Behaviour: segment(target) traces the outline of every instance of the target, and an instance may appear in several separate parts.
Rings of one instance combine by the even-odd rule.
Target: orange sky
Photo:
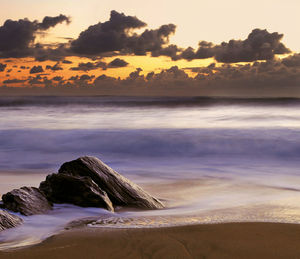
[[[190,46],[197,48],[198,41],[205,40],[218,43],[232,39],[245,39],[251,30],[255,28],[265,28],[272,32],[277,31],[285,34],[282,42],[295,51],[300,50],[300,37],[294,31],[294,25],[300,22],[298,11],[300,7],[300,2],[290,0],[284,1],[274,0],[254,1],[248,2],[235,0],[210,2],[206,1],[187,0],[183,3],[169,0],[161,1],[142,2],[137,0],[125,1],[117,0],[107,1],[88,0],[84,1],[58,0],[49,1],[21,0],[3,0],[1,4],[0,17],[0,24],[9,19],[17,20],[26,17],[32,21],[36,19],[40,21],[47,15],[55,16],[61,13],[68,15],[72,18],[71,24],[67,25],[65,23],[59,24],[50,30],[43,36],[37,36],[35,42],[48,43],[67,42],[69,38],[77,38],[79,34],[89,26],[101,22],[107,21],[111,10],[116,10],[137,17],[148,24],[148,28],[157,28],[163,24],[173,23],[177,25],[176,33],[170,37],[170,42],[184,48]],[[176,65],[180,68],[206,66],[214,62],[213,58],[189,61],[183,60],[173,61],[168,57],[154,57],[146,56],[118,56],[123,59],[130,64],[126,67],[120,68],[110,68],[106,70],[99,69],[88,71],[71,71],[70,68],[76,66],[81,62],[96,62],[87,58],[67,57],[73,64],[59,64],[64,70],[55,72],[45,69],[46,65],[56,65],[53,61],[37,62],[32,58],[13,59],[9,58],[10,62],[5,59],[0,60],[0,63],[6,63],[7,67],[5,72],[0,73],[0,81],[11,79],[25,80],[30,76],[37,76],[29,74],[29,69],[19,70],[21,66],[30,67],[39,65],[43,66],[45,72],[40,75],[45,75],[50,79],[56,76],[62,76],[65,80],[72,76],[86,74],[98,76],[102,74],[114,77],[125,78],[137,68],[143,68],[141,74],[145,75],[151,71],[158,72]],[[104,58],[104,62],[108,63],[116,57]],[[18,87],[23,84],[13,84]]]

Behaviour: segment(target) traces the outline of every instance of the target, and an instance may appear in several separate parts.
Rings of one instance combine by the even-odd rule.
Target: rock
[[[86,177],[74,176],[61,173],[62,174],[54,174],[48,175],[45,181],[40,184],[40,190],[44,193],[48,200],[54,203],[68,203],[76,205],[83,207],[97,207],[104,208],[110,211],[114,210],[111,202],[106,193],[98,187],[98,186],[90,177]]]
[[[63,164],[59,170],[59,174],[66,174],[76,176],[83,176],[90,177],[101,189],[105,191],[110,199],[114,205],[127,206],[142,208],[147,209],[160,209],[165,206],[157,199],[153,197],[142,189],[142,188],[132,182],[115,171],[101,161],[95,157],[85,156],[73,161],[68,162]]]
[[[10,228],[11,228],[15,227],[19,225],[23,222],[22,219],[3,210],[0,210],[0,231]]]
[[[2,198],[5,208],[12,211],[16,212],[20,212],[22,214],[27,216],[37,214],[42,214],[47,212],[52,209],[52,204],[47,200],[45,196],[38,188],[32,187],[23,187],[19,189],[14,189],[14,190],[3,195]]]
[[[65,230],[69,230],[71,229],[83,227],[89,225],[87,224],[91,224],[99,219],[99,217],[87,217],[85,218],[77,219],[70,222],[64,227]]]

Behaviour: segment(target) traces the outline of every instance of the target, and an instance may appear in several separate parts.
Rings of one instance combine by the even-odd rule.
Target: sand
[[[4,252],[0,252],[0,258],[23,259],[41,258],[44,259],[69,258],[73,259],[106,258],[223,258],[296,258],[300,258],[300,225],[291,224],[269,223],[228,223],[224,224],[198,225],[181,227],[147,229],[119,229],[97,228],[80,228],[65,231],[58,235],[52,237],[38,245],[16,250]]]

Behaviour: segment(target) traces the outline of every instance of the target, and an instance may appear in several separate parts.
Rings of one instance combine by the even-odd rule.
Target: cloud
[[[231,40],[220,44],[204,41],[200,41],[197,49],[190,47],[184,49],[174,44],[170,44],[170,36],[174,34],[176,30],[176,25],[170,23],[163,25],[156,29],[146,29],[137,32],[137,29],[142,29],[148,25],[135,16],[128,16],[113,10],[108,21],[95,24],[82,31],[77,39],[69,39],[69,43],[53,44],[47,44],[35,43],[36,35],[45,32],[52,27],[64,22],[70,23],[70,18],[62,14],[54,17],[46,16],[41,22],[25,19],[21,19],[17,21],[7,20],[0,28],[0,58],[9,57],[33,57],[38,61],[44,61],[48,60],[57,61],[62,61],[65,57],[70,56],[87,57],[93,59],[106,56],[149,55],[153,57],[166,56],[175,61],[181,59],[191,60],[198,59],[214,58],[217,62],[226,63],[249,62],[261,60],[271,60],[277,55],[290,53],[290,51],[281,41],[284,35],[277,32],[270,33],[266,30],[258,29],[254,29],[245,40]],[[82,70],[78,65],[78,70],[88,71],[88,69]],[[104,65],[99,68],[106,69]]]
[[[72,64],[74,62],[67,60],[62,60],[62,63],[65,64]]]
[[[21,19],[17,21],[10,20],[6,20],[4,24],[0,28],[0,53],[1,57],[22,57],[30,55],[31,53],[29,46],[35,39],[35,33],[38,29],[37,26],[37,22],[32,22],[27,19]]]
[[[245,62],[261,60],[269,60],[274,58],[275,54],[285,54],[290,53],[290,50],[284,46],[284,44],[280,42],[283,36],[283,35],[276,32],[270,33],[266,30],[254,29],[249,35],[247,39],[243,41],[239,40],[232,40],[227,43],[223,43],[219,46],[215,46],[216,52],[215,59],[219,62],[229,63],[240,62]]]
[[[9,80],[4,80],[3,83],[6,84],[12,84],[23,83],[27,81],[27,80],[13,79],[7,79]]]
[[[30,70],[30,74],[39,73],[40,73],[44,72],[43,68],[41,67],[43,66],[33,66]]]
[[[249,62],[261,60],[269,60],[274,59],[275,55],[282,54],[286,54],[291,52],[281,41],[284,35],[277,32],[270,33],[266,30],[254,29],[248,36],[246,40],[231,40],[227,43],[228,42],[223,42],[219,45],[214,45],[213,43],[204,41],[199,42],[199,46],[196,51],[190,47],[186,49],[181,53],[180,57],[184,59],[190,60],[197,59],[203,59],[207,58],[214,57],[216,61],[226,63]]]
[[[171,59],[175,61],[181,58],[179,55],[180,52],[182,52],[182,48],[180,48],[176,45],[172,44],[165,47],[162,47],[155,50],[152,50],[151,53],[152,57],[166,56],[171,58]]]
[[[96,77],[94,75],[90,76],[86,74],[79,77],[80,82],[81,81],[88,81],[93,79],[94,78]]]
[[[56,64],[52,66],[48,65],[46,67],[47,70],[57,71],[62,70],[64,69],[60,66],[59,67],[59,62],[56,63]]]
[[[108,67],[113,68],[125,67],[129,64],[124,60],[119,58],[117,58],[115,59],[108,64]]]
[[[91,26],[86,30],[80,33],[79,37],[71,43],[71,50],[75,53],[79,54],[94,55],[98,55],[105,52],[115,51],[119,51],[123,50],[127,46],[127,42],[130,37],[128,34],[130,30],[145,27],[147,23],[141,22],[138,18],[131,16],[127,16],[122,13],[119,13],[115,11],[111,11],[111,15],[109,21],[103,23],[99,22],[98,24]]]
[[[282,62],[285,66],[290,67],[300,67],[300,53],[295,53],[297,54],[291,55],[283,59],[282,58]]]
[[[28,82],[31,86],[23,87],[0,87],[0,94],[12,95],[17,94],[42,95],[46,94],[59,95],[127,95],[132,96],[136,95],[145,96],[216,96],[239,97],[300,97],[300,64],[294,63],[291,65],[286,63],[289,58],[281,60],[279,59],[273,59],[265,61],[246,64],[221,64],[213,63],[205,67],[194,67],[181,69],[175,66],[163,70],[158,73],[152,72],[144,75],[142,69],[138,68],[134,71],[125,79],[115,78],[104,75],[98,76],[96,79],[94,75],[81,75],[73,76],[67,80],[57,78],[56,82],[53,77],[50,81],[46,76],[29,77]],[[290,59],[297,58],[300,54],[294,54]],[[46,86],[42,87],[34,88],[33,85]],[[194,72],[193,76],[189,73]]]
[[[56,76],[51,79],[54,81],[60,82],[63,81],[63,77],[59,76]]]
[[[102,55],[108,52],[119,52],[125,55],[131,53],[138,55],[145,55],[149,52],[157,52],[163,48],[163,46],[169,42],[169,36],[175,32],[176,26],[173,24],[163,25],[159,28],[155,30],[150,30],[146,29],[143,33],[139,34],[133,32],[134,29],[139,29],[145,27],[147,24],[135,17],[126,15],[115,11],[111,11],[111,15],[109,21],[91,26],[86,30],[82,32],[77,39],[71,42],[71,49],[75,54],[92,55]]]
[[[59,61],[63,60],[66,56],[70,56],[70,52],[69,52],[68,48],[66,48],[65,44],[55,44],[48,46],[50,45],[43,45],[38,43],[33,47],[31,48],[31,52],[36,61],[40,61],[41,62],[49,60],[54,61]]]
[[[27,19],[21,19],[16,21],[12,20],[6,20],[2,26],[0,26],[0,57],[5,58],[10,57],[15,58],[31,56],[34,56],[34,51],[33,44],[37,33],[45,31],[54,26],[64,21],[68,23],[70,22],[69,18],[63,15],[61,15],[54,17],[44,17],[42,24],[37,21],[31,21]]]
[[[91,26],[86,30],[82,32],[78,38],[71,42],[71,49],[75,54],[103,56],[117,52],[116,54],[123,55],[133,54],[138,55],[145,55],[149,54],[154,57],[165,56],[169,57],[173,60],[185,59],[188,60],[213,58],[218,62],[227,63],[250,62],[260,60],[271,60],[277,55],[290,53],[290,51],[281,41],[284,35],[277,32],[270,33],[266,30],[258,29],[254,29],[245,40],[231,40],[220,44],[204,41],[200,41],[196,50],[191,47],[184,49],[173,44],[169,44],[169,39],[171,35],[175,33],[176,25],[172,24],[163,25],[156,29],[147,29],[139,34],[135,33],[134,29],[146,27],[146,24],[135,17],[125,15],[112,10],[111,16],[109,21]]]
[[[0,72],[2,72],[6,69],[7,65],[2,63],[0,63]]]
[[[134,36],[129,39],[126,48],[129,53],[133,53],[137,55],[146,55],[149,51],[153,56],[157,56],[158,53],[164,49],[164,46],[168,44],[170,35],[175,33],[176,27],[174,24],[170,24],[166,25],[163,25],[159,28],[155,30],[146,30],[140,35]]]
[[[95,63],[90,62],[84,63],[79,63],[77,67],[71,67],[70,70],[77,71],[86,71],[95,70],[101,68],[102,70],[106,70],[107,68],[107,64],[104,62],[100,61]]]
[[[52,27],[54,27],[58,24],[65,22],[68,24],[71,22],[70,17],[68,17],[64,15],[60,14],[59,16],[53,17],[48,16],[44,17],[43,21],[42,22],[38,24],[39,29],[42,30],[47,30]]]

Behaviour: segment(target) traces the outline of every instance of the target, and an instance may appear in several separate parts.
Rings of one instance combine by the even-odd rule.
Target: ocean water
[[[0,97],[0,194],[24,185],[36,186],[50,173],[56,172],[62,163],[84,155],[96,156],[120,173],[139,184],[152,194],[165,202],[167,209],[155,211],[118,211],[114,214],[108,213],[100,209],[90,208],[84,209],[67,205],[59,205],[48,215],[24,217],[25,223],[22,227],[0,232],[0,249],[15,247],[36,243],[61,230],[68,221],[91,216],[99,218],[89,227],[157,227],[177,225],[223,222],[258,221],[300,223],[300,99],[268,99],[172,98],[104,97]]]

